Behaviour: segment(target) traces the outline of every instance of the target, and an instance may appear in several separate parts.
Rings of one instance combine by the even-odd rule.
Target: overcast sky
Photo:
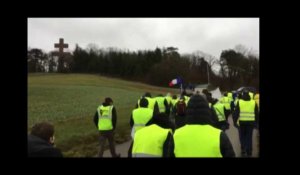
[[[222,50],[233,48],[238,44],[244,45],[254,52],[259,53],[259,18],[28,18],[28,47],[33,48],[40,48],[47,52],[55,50],[54,43],[58,43],[59,38],[64,38],[64,41],[70,45],[68,51],[73,51],[77,42],[81,48],[86,48],[89,43],[93,43],[99,46],[99,48],[116,47],[122,49],[128,49],[131,51],[143,50],[147,49],[153,50],[157,47],[168,47],[170,46],[177,47],[179,53],[192,53],[199,50],[219,58]]]

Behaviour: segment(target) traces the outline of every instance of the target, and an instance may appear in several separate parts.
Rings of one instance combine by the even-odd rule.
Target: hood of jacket
[[[186,120],[186,124],[208,124],[212,125],[213,123],[211,109],[209,108],[207,100],[202,96],[200,95],[193,95],[190,99],[187,107]]]

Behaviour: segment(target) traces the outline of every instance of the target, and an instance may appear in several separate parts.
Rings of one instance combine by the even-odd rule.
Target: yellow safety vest
[[[226,110],[230,110],[230,98],[225,96],[223,97],[222,97],[221,101],[224,105]]]
[[[148,101],[148,108],[152,109],[153,111],[154,109],[154,108],[156,101],[155,99],[149,97],[145,97]]]
[[[138,107],[136,108],[140,108],[140,98],[137,103]]]
[[[155,100],[156,100],[158,104],[159,112],[162,113],[166,111],[166,109],[164,103],[165,98],[163,97],[156,97]]]
[[[148,108],[154,110],[154,108],[156,100],[149,97],[144,97],[147,99],[148,103],[147,109]],[[138,108],[140,108],[140,98],[138,101]]]
[[[113,107],[112,105],[110,106],[104,106],[102,105],[97,108],[97,110],[99,119],[98,120],[98,130],[102,131],[103,130],[111,130],[113,129],[112,120],[112,111]]]
[[[171,102],[173,109],[175,106],[178,101],[178,99],[172,99]]]
[[[172,98],[171,96],[166,96],[165,99],[166,99],[169,106],[171,106],[171,102]]]
[[[233,100],[233,94],[230,92],[228,92],[227,97],[229,98],[230,102]]]
[[[253,100],[254,98],[254,94],[251,92],[249,92],[250,99]]]
[[[237,97],[234,102],[234,104],[236,107],[239,100]]]
[[[240,101],[239,99],[239,106],[240,110],[239,121],[255,121],[255,102],[254,100],[246,101],[245,101],[241,99]]]
[[[190,97],[186,96],[184,96],[186,105],[187,106],[190,99]]]
[[[218,102],[219,103],[217,103],[213,106],[216,112],[218,119],[218,121],[225,121],[226,119],[225,118],[224,105],[223,104]]]
[[[144,127],[135,133],[133,146],[132,151],[132,157],[162,157],[163,155],[163,146],[167,138],[168,134],[170,131],[170,129],[165,129],[155,124],[152,124],[152,125]]]
[[[175,129],[174,138],[175,150],[174,148],[175,157],[222,157],[222,155],[220,149],[220,136],[221,130],[220,130],[209,125],[190,125],[188,124],[184,126],[176,130]]]
[[[141,107],[141,108],[134,109],[132,113],[132,115],[134,123],[134,130],[135,132],[144,127],[145,127],[145,126],[152,117],[153,115],[153,110],[148,108]]]

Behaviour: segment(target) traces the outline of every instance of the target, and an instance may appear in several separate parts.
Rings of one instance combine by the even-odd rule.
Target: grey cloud
[[[117,47],[123,49],[128,49],[134,51],[148,49],[153,49],[156,47],[171,46],[178,47],[180,53],[191,53],[198,50],[208,53],[217,57],[219,57],[222,50],[233,48],[238,44],[242,44],[259,52],[259,18],[28,18],[28,46],[41,48],[46,51],[54,50],[54,42],[57,43],[59,38],[63,37],[67,43],[69,43],[70,50],[74,49],[76,42],[82,47],[86,47],[90,43],[94,43],[101,48],[110,47]]]

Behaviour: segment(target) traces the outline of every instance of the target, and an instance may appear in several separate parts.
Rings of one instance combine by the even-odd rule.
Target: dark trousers
[[[228,130],[228,123],[225,121],[219,121],[217,124],[219,129],[222,129],[220,130],[225,131],[227,128]]]
[[[108,130],[106,131],[99,131],[100,135],[99,139],[100,143],[99,157],[103,157],[103,155],[105,147],[106,140],[108,140],[109,144],[109,147],[112,157],[117,157],[116,150],[115,152],[115,147],[113,135],[113,131],[112,130]]]
[[[225,109],[224,112],[227,123],[228,122],[228,118],[231,112],[230,110]]]
[[[254,126],[252,123],[248,123],[244,124],[241,123],[240,126],[239,131],[242,154],[247,154],[247,156],[251,156],[252,154],[252,138]]]

